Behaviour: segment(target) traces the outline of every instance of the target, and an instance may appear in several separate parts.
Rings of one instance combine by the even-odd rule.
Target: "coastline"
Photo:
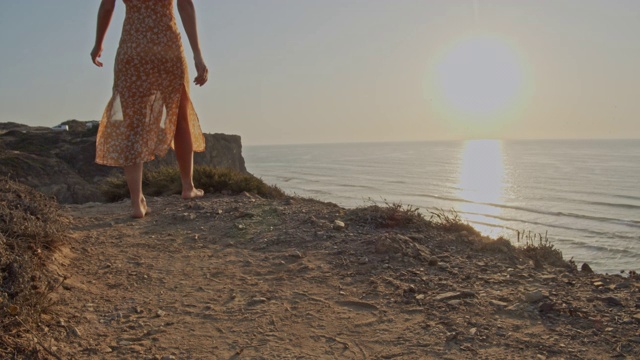
[[[583,141],[565,143],[561,141],[449,142],[397,143],[296,146],[245,147],[245,160],[253,173],[293,194],[309,196],[350,208],[371,203],[397,202],[422,208],[426,214],[437,209],[454,209],[467,221],[486,235],[507,237],[517,243],[517,233],[547,234],[551,241],[578,262],[589,262],[598,273],[617,273],[621,270],[639,270],[640,248],[636,210],[640,209],[640,194],[634,184],[637,172],[633,165],[640,160],[640,141]]]

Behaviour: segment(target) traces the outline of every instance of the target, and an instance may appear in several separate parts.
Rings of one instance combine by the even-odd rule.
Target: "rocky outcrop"
[[[98,165],[95,161],[95,139],[96,128],[88,129],[79,120],[69,123],[70,131],[53,131],[44,127],[35,127],[14,123],[0,123],[0,174],[19,181],[49,195],[55,196],[60,203],[82,203],[103,200],[99,187],[102,181],[109,176],[121,173],[121,168]],[[247,172],[242,154],[241,138],[237,135],[215,134],[205,134],[207,147],[204,153],[196,153],[194,161],[196,165],[231,168],[243,172]],[[145,164],[147,168],[177,165],[174,153],[171,149],[168,155]]]

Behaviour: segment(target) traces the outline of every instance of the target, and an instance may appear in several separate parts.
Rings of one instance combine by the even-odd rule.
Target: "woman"
[[[124,173],[130,192],[134,218],[143,218],[149,211],[142,190],[143,163],[154,159],[156,155],[164,156],[170,146],[174,147],[180,171],[182,184],[182,198],[187,199],[202,197],[204,192],[193,185],[193,151],[204,151],[205,143],[196,114],[189,96],[189,83],[187,66],[180,37],[173,10],[173,0],[124,0],[126,12],[122,33],[115,61],[113,95],[106,108],[101,121],[96,143],[96,163],[124,167]],[[197,73],[194,84],[201,86],[207,82],[208,70],[202,58],[197,33],[195,9],[192,0],[177,0],[177,7],[194,56]],[[116,0],[102,0],[98,13],[95,45],[91,53],[92,62],[99,67],[104,66],[98,59],[101,55],[103,41],[111,20]]]

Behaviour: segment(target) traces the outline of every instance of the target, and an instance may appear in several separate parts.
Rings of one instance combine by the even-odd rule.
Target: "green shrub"
[[[268,185],[253,175],[226,168],[216,168],[205,166],[195,166],[193,176],[196,188],[204,189],[205,193],[230,192],[235,194],[245,192],[254,193],[263,197],[275,199],[285,197],[285,193],[276,186]],[[143,175],[143,190],[145,194],[152,196],[160,196],[176,194],[180,194],[182,190],[179,169],[175,167],[163,167],[156,170],[145,171]],[[123,176],[114,176],[105,180],[100,188],[107,201],[117,201],[130,197],[126,181]]]

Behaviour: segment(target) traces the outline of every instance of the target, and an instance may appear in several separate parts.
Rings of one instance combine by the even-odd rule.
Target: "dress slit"
[[[112,166],[125,166],[152,160],[157,156],[164,156],[170,148],[175,148],[174,139],[181,103],[185,101],[185,116],[189,129],[194,151],[200,152],[205,150],[205,140],[200,127],[199,121],[190,97],[188,69],[173,9],[174,0],[159,0],[151,2],[144,0],[124,0],[126,6],[126,15],[115,64],[113,92],[101,119],[96,144],[96,163]]]

